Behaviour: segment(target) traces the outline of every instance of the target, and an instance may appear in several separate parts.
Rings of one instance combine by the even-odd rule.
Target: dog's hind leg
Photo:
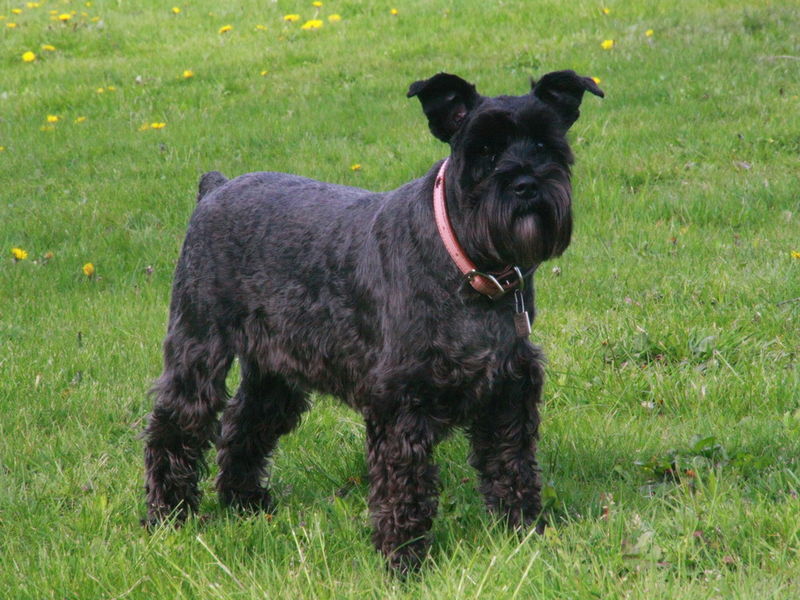
[[[265,481],[268,473],[268,461],[277,444],[279,438],[296,427],[302,414],[308,406],[306,393],[285,381],[282,377],[262,372],[253,361],[242,360],[242,378],[240,387],[223,413],[221,434],[217,444],[219,472],[216,483],[219,496],[222,504],[246,510],[272,510],[271,498]]]
[[[173,515],[182,520],[189,511],[196,511],[200,498],[197,482],[206,469],[204,454],[217,430],[217,415],[227,400],[225,378],[232,361],[232,354],[214,328],[190,327],[177,318],[171,325],[164,343],[164,371],[151,390],[156,399],[145,433],[145,485],[147,496],[147,523],[155,524]]]

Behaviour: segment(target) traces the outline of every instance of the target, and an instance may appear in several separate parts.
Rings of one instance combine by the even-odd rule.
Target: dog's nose
[[[521,199],[528,199],[534,197],[537,191],[538,187],[536,179],[534,177],[527,175],[522,175],[513,180],[512,187],[511,185],[514,194]]]

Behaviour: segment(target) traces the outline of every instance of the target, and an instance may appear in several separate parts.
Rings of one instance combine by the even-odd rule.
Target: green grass
[[[625,598],[792,599],[800,596],[800,264],[799,150],[800,10],[794,1],[608,2],[560,2],[404,1],[393,4],[325,0],[320,17],[339,12],[343,19],[312,32],[299,27],[316,13],[310,2],[178,2],[180,15],[159,2],[42,2],[38,9],[0,0],[0,182],[0,591],[8,598]],[[141,432],[149,404],[145,392],[159,371],[171,273],[193,203],[199,173],[216,168],[231,176],[253,170],[282,170],[374,189],[389,189],[425,172],[447,149],[429,135],[417,101],[404,98],[408,83],[445,69],[475,82],[483,94],[524,93],[530,77],[565,67],[601,78],[607,99],[586,98],[582,117],[573,128],[576,231],[568,253],[542,268],[537,280],[539,316],[532,335],[550,357],[540,455],[552,526],[544,537],[518,537],[497,526],[483,511],[460,434],[437,449],[444,485],[431,556],[421,575],[403,583],[388,576],[369,542],[362,423],[332,399],[320,398],[297,432],[286,437],[276,458],[273,484],[281,505],[274,517],[238,518],[219,509],[208,482],[200,516],[178,530],[143,531]],[[49,11],[78,11],[66,25],[50,20]],[[29,258],[14,263],[10,248],[26,249]],[[167,123],[164,129],[138,131],[152,121]],[[301,13],[300,23],[283,23],[286,13]],[[97,268],[91,280],[81,272],[87,261]],[[39,55],[33,64],[20,59],[27,50]],[[43,132],[48,114],[61,119]]]

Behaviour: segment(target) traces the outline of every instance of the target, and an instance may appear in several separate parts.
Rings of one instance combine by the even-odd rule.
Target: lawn
[[[0,588],[7,598],[291,598],[794,599],[800,597],[800,40],[800,9],[795,0],[586,1],[322,1],[163,2],[0,1]],[[510,533],[484,513],[461,434],[437,448],[443,489],[431,555],[421,573],[403,582],[388,575],[369,541],[362,422],[334,399],[319,396],[298,430],[285,438],[275,458],[273,486],[280,504],[275,514],[242,518],[220,509],[209,478],[200,514],[180,529],[143,530],[142,429],[151,404],[145,392],[159,372],[171,276],[202,172],[217,169],[230,176],[256,170],[284,171],[384,191],[425,173],[448,149],[430,135],[418,102],[404,97],[410,83],[441,71],[458,73],[488,95],[527,92],[530,77],[566,67],[598,78],[607,98],[587,97],[573,131],[575,233],[565,256],[544,265],[537,275],[538,318],[531,337],[549,356],[540,448],[549,528],[543,536]]]

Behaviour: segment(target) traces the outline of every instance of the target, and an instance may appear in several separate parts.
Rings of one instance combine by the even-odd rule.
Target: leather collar
[[[524,286],[523,274],[518,266],[510,265],[500,272],[480,272],[474,262],[469,258],[455,235],[447,212],[445,182],[445,173],[450,158],[444,160],[440,168],[435,182],[433,194],[433,201],[435,220],[441,238],[450,257],[472,287],[481,294],[493,300],[499,298],[515,288]]]

